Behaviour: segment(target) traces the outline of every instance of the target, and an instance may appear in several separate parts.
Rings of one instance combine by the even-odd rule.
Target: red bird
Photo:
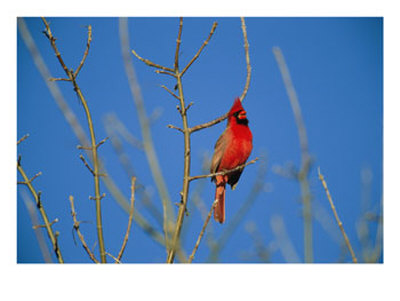
[[[211,164],[210,171],[212,173],[234,169],[246,162],[252,150],[252,134],[248,126],[249,121],[246,116],[246,112],[242,106],[240,99],[236,98],[233,105],[228,114],[227,127],[215,144],[214,153]],[[215,199],[217,202],[214,212],[214,219],[222,224],[225,220],[225,187],[227,182],[234,190],[243,170],[243,168],[240,169],[225,175],[221,175],[211,178],[216,184],[216,190]]]

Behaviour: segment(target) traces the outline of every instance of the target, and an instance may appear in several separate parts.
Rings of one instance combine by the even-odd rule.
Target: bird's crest
[[[239,111],[241,111],[245,109],[242,106],[242,104],[239,98],[237,97],[234,102],[234,103],[229,112],[229,114],[230,116]]]

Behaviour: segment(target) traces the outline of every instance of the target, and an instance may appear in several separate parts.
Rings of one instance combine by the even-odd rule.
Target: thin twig
[[[174,97],[179,100],[181,99],[174,93],[165,86],[163,85],[160,86],[163,88]]]
[[[199,130],[207,128],[217,124],[223,121],[228,118],[228,113],[226,113],[226,114],[209,122],[204,123],[193,127],[189,129],[190,133],[193,133]]]
[[[180,128],[172,125],[170,124],[166,126],[169,128],[174,129],[179,131],[183,133],[184,133],[183,129]]]
[[[54,82],[57,81],[66,81],[70,82],[72,80],[69,78],[54,78],[52,77],[47,80]]]
[[[179,51],[181,43],[181,39],[183,23],[183,19],[181,16],[179,20],[179,25],[178,36],[176,42],[176,49],[175,53],[174,68],[176,70],[178,70],[179,66]]]
[[[213,177],[217,176],[224,175],[234,172],[238,170],[243,169],[247,166],[251,164],[253,164],[259,159],[258,157],[244,164],[238,166],[233,169],[229,170],[226,170],[215,173],[213,173],[205,175],[191,176],[189,179],[189,181],[205,178]]]
[[[107,137],[105,138],[99,142],[96,146],[96,148],[98,148],[106,142],[109,138],[110,137]]]
[[[95,172],[93,170],[89,165],[83,156],[84,155],[81,155],[79,156],[82,161],[84,164],[92,174],[94,176],[95,176]]]
[[[21,190],[20,192],[21,196],[23,199],[26,206],[31,219],[32,225],[36,225],[39,224],[39,218],[37,214],[36,207],[33,201],[28,194],[29,193],[25,190]],[[53,261],[48,247],[44,236],[43,231],[37,230],[39,229],[34,226],[33,227],[34,231],[44,260],[47,263],[52,263]]]
[[[174,70],[168,67],[167,67],[154,63],[151,61],[147,59],[145,59],[139,56],[135,51],[136,50],[132,50],[132,53],[140,60],[146,64],[151,67],[153,67],[167,71],[174,72]]]
[[[218,24],[216,23],[218,22],[214,22],[208,37],[203,43],[196,54],[194,56],[191,60],[186,66],[180,73],[180,76],[183,76],[184,74],[188,69],[194,62],[199,56],[205,46],[206,46],[213,35]]]
[[[160,74],[168,75],[172,77],[176,78],[176,75],[168,71],[162,70],[155,70],[155,73]]]
[[[82,68],[85,61],[88,55],[91,41],[92,39],[92,29],[91,25],[88,25],[88,37],[87,42],[86,49],[84,53],[83,57],[79,65],[74,74],[75,79]]]
[[[108,252],[106,252],[106,255],[110,256],[115,262],[116,263],[118,264],[123,263],[121,261],[110,253]]]
[[[240,97],[240,101],[244,101],[243,100],[247,94],[247,92],[249,88],[251,76],[251,69],[249,51],[249,45],[247,37],[247,33],[245,21],[243,17],[241,17],[242,30],[243,34],[244,44],[245,53],[247,70],[246,83],[243,91],[241,96]]]
[[[101,262],[106,264],[106,259],[104,242],[102,225],[102,221],[100,189],[100,183],[99,164],[96,141],[93,123],[90,111],[86,100],[83,95],[83,94],[76,81],[76,78],[72,70],[73,69],[69,70],[66,66],[56,45],[55,40],[56,40],[52,34],[50,27],[45,18],[42,18],[46,28],[44,32],[46,36],[49,40],[54,51],[58,59],[66,74],[71,80],[75,91],[84,108],[87,119],[90,134],[92,150],[93,162],[94,167],[93,170],[94,184],[96,204],[96,224],[97,232],[100,254]]]
[[[78,221],[76,216],[77,216],[75,209],[74,203],[74,199],[72,195],[69,197],[71,209],[71,213],[73,220],[74,223],[73,226],[81,242],[83,247],[89,256],[92,261],[96,263],[100,263],[99,262],[94,255],[88,246],[80,230],[80,222]]]
[[[23,168],[22,168],[20,160],[17,163],[17,168],[19,172],[23,178],[25,183],[24,183],[29,189],[33,197],[34,197],[37,208],[38,208],[44,222],[45,227],[47,231],[49,237],[53,246],[53,251],[54,251],[59,263],[64,263],[62,255],[58,245],[56,235],[53,231],[50,223],[42,203],[40,195],[42,194],[36,192],[36,191],[31,183],[32,181],[28,179],[28,178]]]
[[[205,231],[206,228],[212,215],[213,211],[217,204],[217,200],[215,200],[212,205],[206,219],[204,223],[201,231],[199,235],[194,248],[189,258],[189,263],[192,263],[193,260],[196,252],[198,248]]]
[[[41,175],[42,175],[42,172],[39,172],[36,174],[31,178],[27,181],[18,181],[17,184],[20,184],[27,185],[33,182],[33,180],[34,180]]]
[[[357,259],[354,252],[347,235],[345,231],[342,223],[338,215],[331,196],[327,186],[327,184],[325,180],[323,175],[320,172],[320,168],[318,168],[318,175],[321,182],[324,188],[329,202],[337,223],[341,231],[347,247],[352,257],[353,262],[357,264]]]
[[[33,226],[33,229],[46,228],[46,225],[43,225],[37,224]],[[51,226],[59,221],[58,218],[55,218],[49,225]]]
[[[129,236],[132,223],[133,215],[134,211],[135,195],[134,197],[135,191],[135,183],[136,179],[137,178],[133,177],[131,179],[131,199],[129,217],[128,224],[125,236],[119,253],[117,257],[118,262],[120,262],[121,259],[127,243]]]
[[[201,191],[203,191],[205,187],[206,183],[206,181],[198,181],[195,186],[194,190],[190,199],[200,213],[202,220],[205,221],[207,217],[208,213],[208,209],[204,201],[201,197]],[[206,241],[209,249],[211,249],[216,243],[214,236],[213,229],[213,225],[214,224],[210,223],[207,229],[207,232]],[[202,166],[202,171],[205,172],[209,170],[210,162],[210,158],[207,157],[209,156],[204,156]]]
[[[25,134],[24,136],[17,141],[17,145],[18,145],[29,137],[29,134]]]
[[[55,43],[56,39],[52,34],[51,29],[48,22],[47,21],[43,16],[42,19],[42,20],[45,25],[46,29],[43,32],[49,40],[51,44],[57,58],[60,64],[69,78],[71,77],[70,71],[67,67],[63,60],[57,47]]]
[[[279,47],[275,47],[272,49],[279,67],[294,115],[299,137],[301,152],[301,168],[298,174],[298,179],[300,183],[303,206],[304,230],[304,250],[305,262],[309,263],[313,261],[312,223],[311,192],[308,177],[311,167],[311,158],[308,149],[308,140],[299,102],[288,68],[283,55]]]

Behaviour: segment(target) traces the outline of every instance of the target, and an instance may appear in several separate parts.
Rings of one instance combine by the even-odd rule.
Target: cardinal
[[[239,98],[236,98],[228,114],[227,127],[217,141],[215,145],[210,170],[211,173],[215,173],[234,169],[239,166],[245,164],[252,150],[252,134],[248,125],[249,122],[244,109]],[[224,175],[219,175],[211,178],[216,185],[215,199],[217,203],[214,209],[214,219],[223,224],[225,220],[225,190],[227,182],[231,187],[234,190],[241,175],[244,168],[241,168],[237,170]]]

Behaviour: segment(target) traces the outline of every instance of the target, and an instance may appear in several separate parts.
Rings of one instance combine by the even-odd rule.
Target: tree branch
[[[97,232],[100,254],[101,262],[104,263],[106,262],[106,258],[103,234],[102,225],[100,187],[99,163],[98,158],[96,141],[93,123],[90,111],[87,102],[82,93],[76,81],[76,78],[73,71],[67,68],[55,43],[55,39],[56,40],[52,34],[50,27],[45,18],[42,18],[46,28],[44,32],[46,36],[49,40],[54,51],[58,59],[66,74],[71,81],[73,85],[75,91],[84,108],[85,113],[87,118],[88,125],[90,133],[93,161],[94,167],[93,171],[95,195],[96,203],[96,218]]]
[[[210,210],[205,221],[201,231],[199,235],[194,248],[191,255],[190,254],[189,261],[187,262],[192,263],[195,254],[198,248],[207,226],[211,217],[213,211],[217,204],[217,200],[215,200],[212,205]]]
[[[128,224],[125,236],[119,253],[117,257],[118,262],[120,262],[128,240],[131,227],[132,223],[133,215],[134,211],[135,195],[134,197],[135,189],[135,185],[136,179],[137,178],[133,177],[131,179],[131,199],[129,217]]]
[[[80,222],[78,221],[76,216],[77,216],[75,209],[74,203],[74,199],[72,195],[69,197],[71,209],[71,213],[73,220],[74,224],[73,225],[74,229],[78,235],[83,247],[89,256],[92,261],[96,263],[100,263],[99,262],[94,255],[88,246],[80,230]]]
[[[247,92],[249,88],[251,76],[251,69],[249,53],[249,45],[247,37],[247,33],[245,21],[243,17],[241,17],[242,30],[243,34],[244,42],[245,54],[246,60],[247,72],[246,83],[242,94],[240,97],[240,101],[244,101],[243,100],[247,94]]]
[[[218,24],[216,23],[218,22],[214,22],[208,37],[203,43],[201,47],[200,47],[198,51],[191,60],[186,66],[180,73],[180,76],[183,76],[184,74],[188,69],[200,55],[204,47],[206,46],[213,35]]]
[[[181,99],[174,93],[165,86],[163,85],[160,86],[163,88],[174,97],[179,100]]]
[[[198,125],[193,127],[189,129],[191,134],[199,130],[203,129],[208,128],[221,122],[228,118],[228,113],[227,113],[222,116],[209,122]]]
[[[44,222],[44,224],[51,242],[53,246],[53,251],[54,251],[59,263],[64,263],[64,261],[60,250],[58,245],[57,236],[53,231],[50,223],[42,203],[41,198],[41,193],[37,193],[32,184],[31,185],[32,180],[36,177],[34,177],[30,180],[27,176],[23,168],[22,168],[20,160],[18,160],[17,164],[17,168],[24,180],[24,184],[28,187],[31,193],[35,200],[36,206],[38,208]]]
[[[88,30],[88,37],[87,41],[86,50],[85,51],[82,59],[74,74],[75,79],[82,68],[85,61],[88,55],[91,41],[92,39],[92,29],[91,25],[89,25],[87,26]]]
[[[18,145],[29,137],[29,134],[25,134],[24,136],[17,141],[17,145]]]
[[[154,63],[151,61],[147,59],[145,59],[139,56],[135,51],[136,50],[132,50],[132,53],[140,60],[149,66],[152,67],[160,69],[167,71],[174,72],[174,70],[168,67],[167,67]]]
[[[347,247],[352,257],[353,262],[357,264],[357,259],[354,252],[347,235],[345,231],[342,223],[338,215],[331,196],[327,186],[327,184],[325,180],[323,175],[320,172],[320,168],[318,168],[318,175],[321,182],[324,188],[329,202],[334,215],[337,223],[340,229],[344,239]]]
[[[179,66],[179,51],[181,43],[181,39],[183,23],[183,19],[181,16],[179,20],[179,25],[178,36],[176,42],[175,60],[174,63],[174,70],[178,70]]]

